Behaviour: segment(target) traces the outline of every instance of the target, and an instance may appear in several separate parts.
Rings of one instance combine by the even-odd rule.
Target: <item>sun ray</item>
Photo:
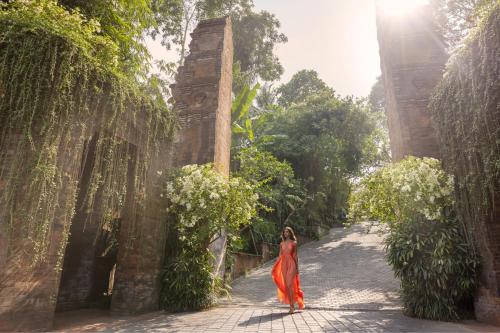
[[[378,5],[384,15],[393,16],[402,16],[410,12],[419,7],[430,4],[430,0],[378,0]]]

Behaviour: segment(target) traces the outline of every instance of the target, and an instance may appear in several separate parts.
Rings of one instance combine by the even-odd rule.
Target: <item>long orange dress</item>
[[[286,241],[288,242],[281,242],[280,247],[280,255],[273,267],[272,274],[273,279],[277,287],[277,292],[279,301],[286,304],[291,304],[289,297],[289,288],[293,289],[292,290],[293,303],[297,303],[300,309],[304,308],[303,292],[300,287],[300,281],[296,263],[297,257],[297,242]]]

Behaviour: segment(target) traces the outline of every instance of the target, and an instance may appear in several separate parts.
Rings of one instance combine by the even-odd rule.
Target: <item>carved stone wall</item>
[[[399,16],[392,16],[385,13],[384,8],[377,6],[377,24],[382,74],[385,85],[386,113],[387,113],[392,156],[394,161],[398,161],[409,155],[418,156],[439,157],[439,149],[435,132],[431,123],[431,118],[428,108],[430,95],[442,77],[445,64],[448,58],[442,38],[434,22],[430,6],[424,6],[405,15]]]
[[[184,65],[179,68],[177,78],[177,83],[172,86],[172,92],[176,107],[179,112],[179,119],[181,127],[175,149],[175,166],[181,166],[191,164],[213,163],[218,170],[225,175],[229,175],[231,135],[231,105],[233,50],[231,20],[227,17],[225,18],[202,21],[191,35],[190,54],[186,57]],[[216,256],[215,268],[218,273],[223,275],[225,246],[225,237],[221,237],[211,244],[211,249]]]

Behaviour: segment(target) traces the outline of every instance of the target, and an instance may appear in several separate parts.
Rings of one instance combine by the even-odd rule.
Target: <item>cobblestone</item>
[[[499,332],[500,328],[483,325],[473,321],[465,323],[453,323],[422,320],[404,316],[401,311],[401,303],[398,297],[398,283],[384,259],[383,244],[383,236],[373,231],[366,233],[366,225],[357,225],[350,229],[332,229],[328,236],[319,241],[306,244],[299,248],[299,264],[302,286],[305,294],[306,310],[287,315],[288,307],[277,302],[275,288],[270,276],[272,261],[233,283],[233,296],[231,300],[222,300],[220,307],[207,311],[175,314],[160,312],[140,316],[120,318],[105,316],[88,320],[67,318],[56,327],[66,332],[104,331],[125,332],[302,332]]]
[[[400,309],[401,305],[397,292],[399,283],[394,277],[392,271],[384,259],[383,236],[374,228],[367,234],[367,225],[355,225],[348,231],[341,228],[332,229],[329,235],[319,241],[306,244],[299,248],[299,266],[301,282],[307,308],[320,309],[378,310],[392,309]],[[233,285],[233,295],[231,301],[225,301],[224,304],[247,305],[277,305],[276,289],[270,277],[270,272],[273,262],[269,262],[245,278],[237,280]]]

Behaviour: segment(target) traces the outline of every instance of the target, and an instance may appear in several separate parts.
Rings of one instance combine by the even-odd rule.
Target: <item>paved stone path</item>
[[[347,231],[341,228],[331,229],[330,234],[319,241],[306,244],[299,249],[299,270],[303,292],[307,309],[364,310],[377,310],[400,309],[401,305],[397,293],[399,283],[393,276],[392,271],[384,259],[383,237],[377,233],[375,228],[371,229],[369,234],[367,226],[356,225]],[[224,304],[251,305],[277,305],[276,294],[276,289],[269,275],[274,262],[269,262],[246,278],[237,280],[233,285],[233,301]]]
[[[482,325],[473,321],[466,323],[448,323],[414,319],[403,316],[397,292],[398,283],[384,259],[382,236],[372,229],[368,234],[365,226],[357,225],[350,229],[332,229],[329,235],[319,241],[306,244],[299,248],[299,266],[302,286],[305,294],[306,309],[291,315],[287,315],[288,307],[277,303],[275,287],[270,277],[272,262],[252,272],[247,277],[238,279],[233,285],[233,296],[231,300],[222,300],[221,305],[209,311],[175,314],[160,312],[134,317],[117,318],[105,316],[74,320],[65,317],[55,328],[65,331],[168,332],[499,332],[500,328]]]

